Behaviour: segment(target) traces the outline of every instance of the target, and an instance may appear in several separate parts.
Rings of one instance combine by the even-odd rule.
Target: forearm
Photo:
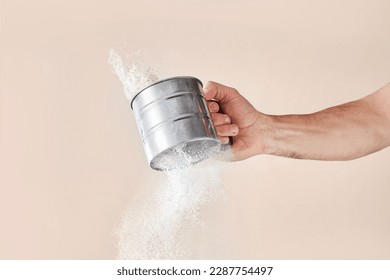
[[[390,86],[386,86],[379,91],[362,99],[326,109],[322,111],[311,114],[303,115],[292,115],[278,116],[262,115],[259,119],[258,129],[262,139],[262,153],[297,158],[325,160],[347,160],[357,158],[374,152],[382,149],[390,145],[390,123],[387,108],[383,102],[387,102],[390,94]]]

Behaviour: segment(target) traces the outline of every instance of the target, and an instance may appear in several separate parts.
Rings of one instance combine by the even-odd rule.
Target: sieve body
[[[206,158],[214,151],[218,149],[220,143],[207,106],[207,103],[203,95],[202,85],[201,81],[196,78],[187,76],[175,77],[159,81],[147,87],[138,93],[133,99],[131,104],[143,144],[147,159],[151,168],[159,170],[173,169],[198,162]]]

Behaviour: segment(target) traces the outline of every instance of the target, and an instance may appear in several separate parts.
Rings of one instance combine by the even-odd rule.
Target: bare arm
[[[220,122],[225,115],[216,113],[217,108],[213,101],[209,103],[216,125],[217,130],[222,142],[226,142],[228,136],[233,136],[234,142],[232,149],[234,160],[241,160],[257,154],[270,154],[296,158],[326,160],[348,160],[360,157],[380,150],[390,145],[390,84],[361,99],[326,109],[315,113],[302,115],[287,115],[279,116],[267,115],[257,111],[253,106],[234,89],[210,81],[205,88],[206,99],[216,99],[229,118],[229,122]]]

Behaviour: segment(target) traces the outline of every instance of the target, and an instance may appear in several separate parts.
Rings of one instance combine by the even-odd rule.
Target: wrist
[[[257,155],[264,154],[274,154],[275,152],[274,142],[275,126],[275,116],[269,115],[259,112],[256,120],[255,127],[256,143],[255,141],[255,151]]]

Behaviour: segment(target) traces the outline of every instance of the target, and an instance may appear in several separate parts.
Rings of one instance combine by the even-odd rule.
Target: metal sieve
[[[131,107],[133,110],[140,133],[147,159],[151,168],[158,170],[166,170],[178,168],[193,164],[203,160],[210,156],[213,152],[217,151],[220,145],[203,93],[201,81],[196,78],[187,76],[180,76],[159,81],[142,90],[136,95],[131,102]]]

